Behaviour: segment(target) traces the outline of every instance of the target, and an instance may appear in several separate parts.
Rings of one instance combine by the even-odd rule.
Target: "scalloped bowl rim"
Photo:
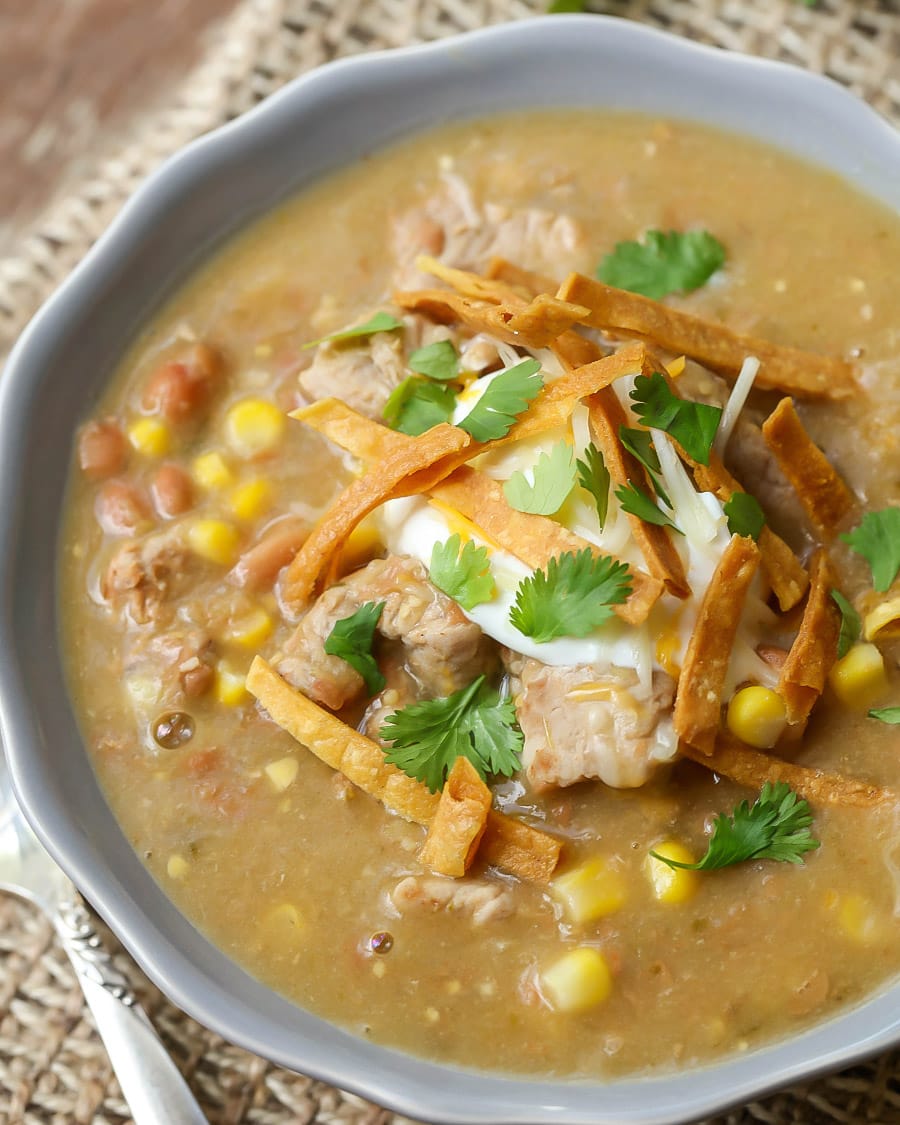
[[[356,137],[357,152],[331,151],[315,131],[329,111],[366,115],[368,102],[350,97],[361,90],[397,102],[407,85],[445,86],[458,99],[452,112],[408,108],[377,124],[373,150],[441,121],[531,105],[607,104],[593,87],[554,101],[543,85],[523,96],[509,72],[523,58],[534,59],[561,89],[573,87],[552,52],[566,51],[566,69],[594,81],[586,62],[602,58],[613,77],[595,79],[615,92],[616,67],[626,89],[628,60],[644,63],[657,103],[668,80],[664,104],[619,106],[703,121],[765,140],[835,170],[900,212],[900,136],[870,108],[827,79],[771,61],[729,54],[616,18],[593,16],[540,17],[425,44],[333,62],[296,80],[247,114],[196,141],[170,159],[138,190],[104,235],[22,334],[0,383],[0,728],[19,800],[41,840],[104,916],[151,979],[186,1013],[251,1051],[374,1100],[404,1114],[442,1122],[595,1125],[664,1125],[708,1115],[789,1083],[857,1060],[900,1041],[900,984],[894,984],[815,1028],[746,1054],[680,1073],[596,1082],[505,1077],[440,1065],[364,1041],[291,1004],[235,966],[179,914],[136,858],[105,804],[74,728],[56,646],[55,574],[40,566],[40,548],[55,543],[68,454],[77,421],[61,364],[78,341],[94,333],[100,375],[82,374],[94,397],[126,342],[160,300],[233,231],[295,189],[242,170],[250,200],[230,218],[206,216],[196,197],[256,145],[275,161],[273,142],[299,122],[309,129],[300,145],[319,152],[319,166],[306,180],[350,162],[366,151],[364,138]],[[120,326],[102,315],[129,275],[138,296]],[[192,248],[181,256],[165,242],[171,214]],[[31,478],[55,457],[43,491]],[[159,251],[161,266],[146,265],[150,244]],[[140,263],[160,275],[149,281],[135,272]],[[56,759],[53,747],[62,743],[70,752]],[[465,92],[479,78],[479,98]]]

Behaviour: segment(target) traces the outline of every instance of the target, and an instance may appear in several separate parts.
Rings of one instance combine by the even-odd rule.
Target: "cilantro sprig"
[[[566,552],[549,560],[546,570],[538,570],[520,583],[509,616],[512,625],[539,644],[562,636],[583,637],[607,621],[613,614],[613,606],[624,602],[632,591],[631,574],[628,565],[607,556],[595,556],[588,547],[576,554]]]
[[[444,698],[411,704],[387,717],[380,730],[382,741],[392,744],[384,749],[386,759],[412,777],[424,783],[433,793],[442,788],[447,775],[458,757],[465,756],[485,779],[492,775],[511,776],[519,767],[523,736],[517,724],[512,699],[502,699],[498,692],[486,685],[484,676],[479,676],[472,684]]]
[[[552,447],[549,453],[541,453],[532,470],[533,480],[529,481],[522,471],[515,472],[503,485],[503,492],[510,506],[521,512],[543,515],[553,515],[558,511],[569,495],[575,483],[575,463],[572,448],[566,441],[560,441]]]
[[[408,365],[415,374],[402,381],[390,395],[382,411],[383,418],[391,428],[411,436],[418,436],[434,426],[451,420],[456,402],[456,390],[447,384],[457,379],[459,371],[458,356],[452,343],[445,339],[412,351],[408,358]]]
[[[393,429],[411,436],[418,436],[434,426],[449,421],[454,411],[456,397],[452,387],[415,376],[410,376],[401,382],[390,395],[382,411],[382,415],[387,424]]]
[[[831,596],[841,613],[841,622],[838,643],[838,659],[842,658],[859,639],[862,631],[862,624],[860,616],[854,607],[838,589],[831,589]]]
[[[390,314],[380,310],[364,323],[342,330],[309,342],[302,346],[304,351],[325,342],[335,343],[368,336],[381,332],[396,330],[404,327],[403,322]]]
[[[744,800],[734,810],[730,817],[723,813],[717,814],[714,820],[706,854],[696,863],[690,864],[677,861],[652,851],[651,855],[671,867],[689,870],[713,870],[752,860],[768,859],[799,864],[804,854],[821,846],[809,830],[813,819],[807,801],[802,799],[784,782],[766,782],[753,805]]]
[[[725,262],[725,249],[715,237],[702,229],[683,232],[647,230],[643,241],[626,241],[618,243],[613,251],[603,259],[597,270],[598,279],[613,286],[658,300],[672,293],[688,293],[702,286]]]
[[[849,546],[868,561],[871,569],[874,589],[879,592],[887,592],[900,571],[900,507],[889,507],[879,511],[867,512],[857,528],[851,532],[840,536]]]
[[[646,427],[663,430],[676,440],[692,459],[703,465],[708,465],[711,449],[722,414],[721,408],[680,398],[670,388],[662,373],[656,372],[650,375],[637,375],[630,395],[635,413]]]
[[[896,725],[900,724],[900,706],[892,706],[884,708],[872,709],[868,711],[868,716],[887,724]]]
[[[576,465],[579,484],[590,493],[595,502],[600,528],[604,527],[608,512],[609,495],[611,478],[602,454],[591,441],[584,450],[584,460],[576,459]]]
[[[461,536],[457,533],[442,543],[438,542],[433,545],[429,573],[430,580],[435,586],[468,610],[493,598],[495,590],[494,580],[490,573],[487,547],[477,546],[469,539],[461,549]]]
[[[372,655],[374,633],[385,606],[384,602],[366,602],[350,616],[336,621],[323,647],[327,654],[342,658],[362,676],[369,694],[375,695],[383,689],[386,681]]]
[[[632,481],[615,489],[615,495],[624,511],[639,517],[643,522],[663,527],[669,527],[678,533],[683,534],[670,517],[655,504],[652,498]]]
[[[523,412],[543,387],[543,380],[540,374],[541,364],[537,359],[529,358],[502,372],[493,379],[467,416],[457,424],[479,442],[485,442],[505,437],[518,415]]]
[[[673,505],[660,480],[661,472],[660,461],[649,431],[645,429],[631,428],[622,425],[619,429],[619,437],[623,447],[637,459],[650,473],[656,494],[671,509]]]
[[[453,344],[448,340],[441,340],[414,350],[408,357],[408,365],[411,370],[430,379],[442,382],[454,381],[459,375],[459,358]]]
[[[765,515],[757,500],[747,492],[735,491],[723,507],[727,520],[727,527],[731,534],[751,538],[757,542],[766,522]]]

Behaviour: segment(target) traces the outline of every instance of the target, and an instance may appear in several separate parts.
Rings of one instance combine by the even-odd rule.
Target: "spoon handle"
[[[127,980],[115,967],[84,904],[74,895],[61,903],[52,921],[76,973],[136,1125],[207,1125],[207,1120],[182,1076],[157,1035]]]

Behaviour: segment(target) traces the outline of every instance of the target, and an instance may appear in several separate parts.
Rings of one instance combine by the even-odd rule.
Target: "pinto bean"
[[[173,463],[166,463],[159,468],[151,484],[151,492],[156,509],[163,518],[172,518],[183,513],[193,506],[193,486],[190,478],[181,467]]]
[[[78,458],[80,467],[89,479],[100,480],[113,476],[123,468],[126,460],[127,448],[125,437],[117,423],[112,418],[99,421],[91,421],[81,429],[78,441]]]
[[[158,414],[174,425],[198,420],[208,408],[221,372],[221,358],[215,350],[204,344],[196,344],[180,360],[165,363],[152,374],[144,388],[141,402],[144,410],[152,414]]]
[[[308,529],[305,523],[296,519],[285,519],[272,526],[253,546],[243,553],[231,573],[232,580],[239,586],[256,590],[273,586],[280,570],[290,562],[308,536]]]
[[[135,485],[119,480],[113,480],[106,483],[100,488],[95,499],[95,515],[103,531],[110,535],[132,535],[150,518],[150,508],[142,492]]]

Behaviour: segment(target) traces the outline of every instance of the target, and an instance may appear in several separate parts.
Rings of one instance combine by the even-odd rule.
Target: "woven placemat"
[[[425,40],[541,12],[546,4],[532,0],[245,0],[211,39],[203,61],[166,102],[150,108],[97,161],[91,177],[56,199],[19,239],[14,254],[0,260],[0,358],[38,306],[80,259],[138,183],[169,154],[191,138],[243,112],[292,77],[333,57]],[[0,1125],[123,1125],[131,1119],[66,959],[47,922],[28,905],[0,896]],[[900,126],[900,5],[894,0],[818,0],[814,7],[792,0],[599,0],[591,8],[647,23],[701,42],[782,59],[834,77],[861,95]],[[364,1125],[402,1125],[405,1120],[319,1082],[286,1072],[228,1043],[180,1013],[153,987],[109,936],[118,966],[130,980],[214,1125],[306,1123]],[[894,1051],[868,1063],[748,1105],[716,1120],[716,1125],[832,1125],[900,1125],[900,1052]]]

